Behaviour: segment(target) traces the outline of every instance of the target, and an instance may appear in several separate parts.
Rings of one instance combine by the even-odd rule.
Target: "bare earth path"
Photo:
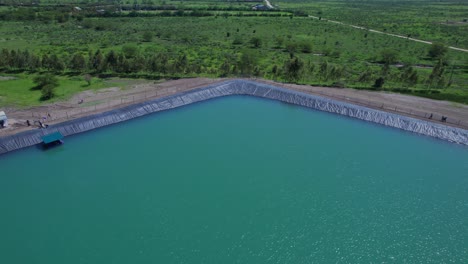
[[[109,88],[95,92],[91,91],[86,91],[76,95],[68,101],[24,109],[20,109],[12,107],[0,109],[5,111],[9,119],[9,127],[0,130],[0,137],[17,133],[22,131],[39,128],[34,124],[34,120],[40,120],[47,124],[54,124],[81,117],[103,112],[133,104],[162,97],[224,81],[229,79],[192,78],[188,79],[171,80],[159,83],[151,81],[143,81],[133,85],[129,89]],[[393,112],[425,120],[429,120],[430,115],[432,114],[431,122],[440,122],[442,116],[448,117],[444,124],[468,129],[468,106],[444,101],[439,101],[406,95],[348,89],[330,88],[278,83],[271,81],[256,79],[255,81],[312,94],[331,98],[337,100],[369,107],[389,112]],[[28,119],[32,125],[30,126],[25,125]]]
[[[350,27],[362,30],[366,30],[370,32],[387,35],[389,36],[401,38],[421,43],[428,44],[432,44],[432,42],[413,38],[396,34],[388,33],[376,30],[354,25],[348,24],[342,22],[321,18],[314,16],[310,16],[309,14],[309,17],[315,19],[319,19],[333,23]],[[460,48],[450,46],[447,48],[454,50],[465,52],[468,52],[468,50]]]
[[[270,2],[269,0],[264,0],[267,7],[271,9],[275,9],[274,8]]]

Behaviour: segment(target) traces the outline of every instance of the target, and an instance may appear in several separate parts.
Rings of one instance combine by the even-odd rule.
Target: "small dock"
[[[63,140],[61,140],[65,137],[59,132],[55,132],[55,133],[48,134],[43,136],[42,138],[43,144],[44,147],[48,147],[56,145],[63,144]]]

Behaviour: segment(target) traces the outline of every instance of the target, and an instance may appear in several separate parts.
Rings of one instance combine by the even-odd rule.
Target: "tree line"
[[[105,52],[100,50],[90,51],[86,54],[78,53],[59,56],[56,54],[36,54],[27,50],[16,50],[2,49],[0,53],[0,70],[5,71],[51,72],[57,74],[68,72],[101,74],[99,73],[127,73],[146,72],[170,74],[175,73],[188,73],[192,72],[197,73],[201,72],[196,65],[189,64],[186,54],[182,52],[177,54],[163,52],[151,54],[140,54],[137,47],[131,46],[124,46],[121,51],[116,51],[112,50]]]
[[[137,46],[129,45],[124,45],[121,50],[111,50],[104,52],[99,49],[95,51],[90,51],[86,54],[80,53],[70,54],[59,56],[56,54],[36,54],[27,50],[12,50],[4,48],[0,52],[0,71],[7,72],[19,72],[24,71],[33,72],[48,72],[56,74],[73,73],[77,74],[88,73],[97,75],[102,74],[118,75],[124,76],[129,74],[142,73],[156,74],[175,77],[186,76],[204,73],[207,74],[215,74],[225,76],[233,74],[248,75],[252,75],[255,68],[258,68],[258,57],[252,52],[247,50],[241,54],[224,54],[226,60],[219,65],[207,65],[199,58],[195,58],[189,59],[185,52],[140,52]]]
[[[368,66],[360,72],[356,72],[345,64],[331,63],[325,58],[319,62],[302,59],[289,50],[289,57],[279,60],[274,64],[262,65],[260,56],[257,50],[246,48],[237,52],[224,52],[218,63],[206,62],[201,58],[182,51],[174,52],[164,51],[156,52],[142,51],[135,45],[124,45],[120,50],[91,50],[86,53],[79,52],[72,54],[59,55],[52,53],[37,54],[28,50],[16,50],[3,48],[0,52],[0,71],[7,72],[25,72],[58,75],[64,74],[79,75],[111,76],[149,78],[174,78],[207,75],[223,77],[234,76],[248,77],[255,76],[291,82],[304,82],[333,83],[333,86],[342,87],[348,86],[345,82],[366,84],[376,89],[382,89],[387,81],[400,83],[403,88],[413,87],[419,84],[423,84],[428,88],[444,88],[451,85],[453,70],[452,66],[449,73],[447,61],[445,57],[446,49],[443,45],[435,44],[430,48],[428,55],[436,62],[428,78],[421,78],[413,66],[407,65],[396,70],[392,70],[391,65],[397,61],[397,52],[385,49],[381,53],[381,68]],[[46,92],[44,98],[53,98],[53,88],[49,85],[42,85]],[[255,37],[250,40],[250,44],[254,47],[260,47],[263,43]]]
[[[311,61],[305,62],[291,53],[289,58],[279,65],[273,65],[271,69],[265,69],[260,66],[260,58],[256,51],[247,49],[237,53],[223,53],[224,60],[218,65],[210,65],[204,64],[201,58],[189,58],[185,52],[147,52],[143,53],[139,51],[138,47],[131,45],[124,45],[121,50],[110,50],[106,52],[100,50],[90,51],[86,54],[78,53],[71,55],[59,56],[55,54],[45,54],[39,55],[27,50],[11,50],[3,48],[0,52],[0,71],[7,72],[18,72],[22,71],[59,74],[69,73],[74,74],[84,74],[126,76],[133,74],[144,73],[169,77],[178,77],[205,74],[215,75],[223,77],[230,76],[259,76],[270,75],[276,78],[283,78],[289,81],[299,81],[304,75],[313,73],[317,66]],[[317,68],[317,74],[321,80],[325,81],[338,79],[343,76],[345,67],[323,61]]]
[[[231,7],[216,6],[204,8],[203,7],[186,9],[182,7],[177,7],[172,5],[152,6],[129,6],[107,5],[102,7],[102,12],[97,12],[97,6],[86,6],[80,11],[71,12],[72,6],[34,6],[26,7],[24,6],[10,10],[0,11],[0,20],[7,21],[38,21],[47,22],[55,20],[60,23],[66,22],[73,17],[80,20],[84,17],[179,17],[183,16],[194,17],[219,16],[226,17],[230,16],[243,17],[253,17],[257,16],[266,17],[278,17],[307,16],[305,12],[296,11],[264,10],[261,12],[252,12],[242,13],[245,11],[253,11],[249,8],[243,7]],[[222,12],[219,15],[216,11]],[[150,11],[148,12],[138,12],[140,11]],[[162,11],[160,12],[150,12],[152,11]]]

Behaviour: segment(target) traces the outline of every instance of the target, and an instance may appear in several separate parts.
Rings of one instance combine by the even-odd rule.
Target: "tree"
[[[69,18],[68,15],[62,14],[61,14],[57,16],[56,17],[58,23],[63,23],[67,22]]]
[[[321,62],[319,68],[319,81],[323,80],[322,79],[323,76],[324,78],[324,80],[328,80],[328,70],[329,66],[327,61],[325,60]]]
[[[284,38],[282,36],[278,36],[275,38],[276,48],[280,48],[282,47],[284,42]]]
[[[315,65],[316,67],[315,63],[314,63],[310,60],[308,60],[306,66],[307,73],[310,75],[313,75],[314,73]]]
[[[418,82],[419,76],[418,78],[418,73],[415,71],[413,71],[409,76],[407,80],[407,84],[411,86],[413,86],[417,84]]]
[[[384,78],[382,77],[380,77],[376,79],[374,84],[373,87],[374,88],[378,89],[382,88],[385,82]]]
[[[298,58],[296,57],[294,57],[289,60],[285,62],[285,72],[286,78],[290,81],[296,81],[299,79],[301,71],[304,65],[304,63]]]
[[[136,57],[138,54],[138,47],[135,45],[129,44],[122,46],[122,51],[126,58],[128,59]]]
[[[181,53],[176,59],[174,62],[173,67],[175,72],[178,73],[185,74],[188,65],[188,61],[187,57],[185,53]]]
[[[385,77],[389,74],[391,69],[390,70],[390,66],[389,64],[386,64],[382,65],[382,67],[381,74]]]
[[[227,53],[223,54],[224,59],[225,58],[221,66],[219,67],[220,71],[220,77],[225,77],[232,73],[233,71],[233,67],[235,63],[236,58],[235,54],[230,53]]]
[[[49,63],[50,68],[49,69],[54,71],[56,72],[60,72],[64,70],[65,69],[65,65],[61,59],[56,54],[52,54],[50,58]]]
[[[434,82],[435,84],[440,87],[444,87],[445,85],[445,80],[444,76],[446,63],[444,60],[440,59],[433,69],[428,79],[428,84],[430,88]]]
[[[251,51],[247,49],[244,49],[241,54],[240,59],[238,62],[238,67],[242,75],[250,75],[252,74],[254,69],[258,62],[258,57],[256,53]]]
[[[47,54],[43,54],[42,58],[41,59],[41,64],[43,68],[50,70],[52,68],[53,64],[50,59],[48,55]]]
[[[127,60],[128,66],[128,71],[130,72],[134,72],[134,73],[142,71],[145,68],[147,59],[140,55],[137,56],[137,57],[130,59]]]
[[[237,36],[238,37],[235,37],[232,43],[232,45],[239,45],[243,44],[243,42],[242,38]]]
[[[54,91],[55,89],[58,85],[58,80],[54,75],[50,74],[46,74],[42,75],[39,75],[34,78],[33,81],[36,85],[35,89],[40,89],[42,94],[41,100],[48,100],[54,97],[55,95]]]
[[[417,84],[419,76],[418,78],[418,76],[417,71],[414,70],[412,66],[407,65],[402,68],[402,72],[400,76],[400,80],[409,86],[413,86]]]
[[[168,67],[169,56],[166,53],[160,52],[155,55],[152,56],[148,59],[147,68],[150,72],[155,73],[157,72],[166,74]]]
[[[90,57],[90,64],[91,68],[97,72],[102,72],[105,67],[104,60],[104,58],[100,50],[97,50],[94,55]]]
[[[6,68],[11,67],[9,61],[10,63],[10,51],[5,48],[4,47],[0,53],[0,68]]]
[[[146,42],[151,42],[153,37],[153,35],[150,31],[146,31],[145,33],[144,31],[142,38],[143,36],[143,41]]]
[[[231,70],[231,65],[229,61],[225,60],[219,68],[220,72],[220,77],[226,77],[230,74]]]
[[[31,54],[31,56],[30,61],[28,66],[30,67],[28,68],[34,71],[39,70],[37,69],[41,67],[41,63],[40,58],[35,55],[36,54]]]
[[[42,75],[39,75],[33,78],[33,82],[36,84],[35,89],[40,90],[38,89],[42,89],[45,86],[49,85],[54,87],[58,86],[58,80],[54,75],[50,74],[46,74]]]
[[[429,49],[428,54],[428,56],[432,59],[441,59],[447,53],[448,49],[444,44],[440,43],[433,43]]]
[[[307,42],[308,41],[304,41],[300,43],[299,44],[299,45],[301,52],[306,53],[311,53],[312,51],[312,47],[311,43]]]
[[[293,53],[292,54],[296,52],[298,48],[298,44],[294,42],[288,42],[286,45],[286,49],[289,53]]]
[[[89,87],[91,85],[92,77],[90,74],[86,74],[85,76],[84,74],[84,79],[87,83]]]
[[[42,93],[41,100],[48,100],[54,97],[55,95],[54,91],[55,89],[56,88],[50,85],[45,85],[41,90],[41,95]]]
[[[261,47],[262,43],[262,40],[258,37],[252,37],[250,41],[249,41],[251,45],[252,43],[253,47],[257,48]]]
[[[12,62],[14,68],[21,69],[25,69],[29,66],[30,62],[30,55],[28,51],[27,50],[23,52],[24,51],[17,50],[16,52],[12,52],[12,56],[13,55],[15,56],[11,58]]]
[[[275,64],[272,68],[271,72],[275,78],[278,74],[278,70],[279,72],[278,68],[279,67]]]
[[[105,64],[107,69],[109,69],[113,71],[115,70],[118,64],[118,57],[114,50],[110,50],[106,55],[105,60]]]
[[[329,72],[329,78],[333,80],[335,80],[341,78],[343,74],[344,70],[345,69],[341,66],[337,65],[331,65]]]
[[[69,67],[73,70],[80,72],[86,69],[86,61],[83,55],[79,53],[75,53],[77,54],[74,54],[70,62],[70,66]]]
[[[385,64],[386,65],[390,65],[396,63],[398,59],[398,53],[396,50],[392,49],[385,49],[380,52],[381,60],[381,62]]]
[[[126,58],[123,54],[119,54],[117,58],[117,66],[115,70],[120,73],[126,73],[130,71],[129,68],[128,63]]]
[[[367,82],[371,80],[372,76],[372,71],[370,67],[366,67],[366,69],[362,72],[358,78],[358,82]]]

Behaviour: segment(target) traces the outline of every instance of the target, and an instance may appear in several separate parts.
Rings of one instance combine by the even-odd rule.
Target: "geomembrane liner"
[[[468,130],[443,125],[400,115],[377,110],[304,93],[255,82],[243,80],[234,80],[224,82],[158,99],[132,105],[102,113],[76,119],[53,125],[46,128],[22,132],[17,134],[0,138],[0,154],[41,143],[42,136],[58,131],[65,136],[83,132],[164,110],[170,109],[214,98],[231,95],[247,95],[271,99],[328,112],[335,113],[408,131],[468,146]]]

